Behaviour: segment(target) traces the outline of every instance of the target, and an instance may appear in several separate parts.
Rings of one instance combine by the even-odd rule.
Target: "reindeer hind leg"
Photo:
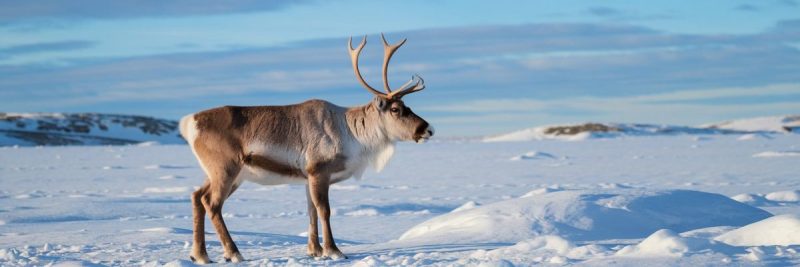
[[[202,199],[203,205],[208,213],[212,223],[214,226],[224,250],[224,257],[226,261],[241,262],[243,259],[228,230],[222,216],[222,209],[224,202],[230,195],[234,189],[236,177],[241,169],[240,165],[232,163],[225,167],[224,175],[221,179],[211,180],[208,192]]]
[[[207,253],[205,242],[205,232],[204,225],[206,212],[201,200],[207,192],[209,188],[209,182],[207,179],[202,186],[191,195],[191,201],[193,209],[193,243],[190,255],[190,259],[194,262],[200,264],[204,264],[211,263]]]

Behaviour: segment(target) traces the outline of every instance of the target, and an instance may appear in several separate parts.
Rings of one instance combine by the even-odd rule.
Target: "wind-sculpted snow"
[[[145,142],[156,142],[164,144],[177,144],[184,143],[177,131],[177,122],[173,121],[140,116],[89,113],[0,113],[0,146],[19,145],[23,146],[42,145],[112,145],[133,144]]]
[[[785,214],[768,218],[725,233],[715,238],[718,241],[737,246],[781,246],[800,245],[800,215],[790,214]]]
[[[697,191],[681,190],[655,191],[636,189],[618,190],[570,190],[546,193],[493,203],[471,209],[439,216],[412,228],[403,234],[398,240],[435,243],[512,243],[542,235],[555,235],[577,241],[594,241],[598,240],[642,238],[659,229],[666,228],[676,231],[683,231],[714,226],[741,226],[772,216],[768,212],[735,201],[725,196]],[[709,210],[706,205],[715,207]]]

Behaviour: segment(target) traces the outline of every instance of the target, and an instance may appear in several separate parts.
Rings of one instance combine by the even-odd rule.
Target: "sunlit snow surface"
[[[623,137],[572,142],[548,141],[486,143],[477,141],[434,141],[423,145],[401,144],[389,165],[381,174],[367,173],[362,181],[349,180],[331,187],[334,236],[348,259],[333,261],[305,257],[307,219],[303,186],[260,186],[246,183],[224,204],[224,218],[248,265],[477,265],[498,266],[544,264],[625,265],[800,265],[800,197],[800,156],[758,156],[800,151],[800,134],[771,134],[766,138],[743,138],[739,135],[704,135],[702,139],[690,135]],[[0,266],[63,264],[76,265],[188,265],[192,229],[189,195],[204,177],[187,145],[153,145],[149,146],[117,146],[0,148]],[[223,261],[221,247],[210,223],[206,223],[211,260]],[[783,217],[768,217],[772,214],[791,214]]]

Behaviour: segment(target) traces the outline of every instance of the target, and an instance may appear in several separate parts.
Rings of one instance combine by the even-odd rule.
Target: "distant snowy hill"
[[[686,126],[644,124],[618,123],[590,123],[544,126],[525,129],[505,134],[486,137],[482,141],[489,142],[523,141],[553,139],[562,140],[581,140],[593,138],[604,138],[624,136],[644,136],[689,134],[700,135],[723,134],[762,134],[795,132],[800,131],[800,115],[788,115],[786,116],[762,117],[702,125],[697,127]]]
[[[761,117],[729,121],[719,123],[709,124],[701,126],[707,128],[746,131],[757,132],[795,132],[800,131],[800,115],[789,115],[787,116],[783,116]]]
[[[88,113],[4,113],[0,112],[0,146],[74,145],[110,145],[133,144],[145,142],[155,142],[163,144],[174,144],[185,143],[178,133],[176,121],[141,116]]]

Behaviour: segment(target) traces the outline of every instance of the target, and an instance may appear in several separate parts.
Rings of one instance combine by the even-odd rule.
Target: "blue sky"
[[[800,0],[737,1],[254,1],[244,0],[219,2],[206,0],[154,1],[148,6],[139,1],[37,1],[5,0],[0,13],[0,111],[23,112],[100,112],[138,114],[169,118],[221,105],[276,105],[296,103],[311,98],[322,98],[341,105],[361,105],[371,97],[354,79],[346,50],[347,36],[370,35],[362,57],[362,71],[369,82],[380,85],[381,48],[378,34],[384,31],[390,42],[409,38],[393,59],[389,79],[397,87],[417,72],[426,80],[427,90],[405,97],[406,103],[436,126],[440,134],[454,136],[492,134],[544,124],[591,121],[660,123],[693,125],[736,118],[796,113],[800,108]]]

